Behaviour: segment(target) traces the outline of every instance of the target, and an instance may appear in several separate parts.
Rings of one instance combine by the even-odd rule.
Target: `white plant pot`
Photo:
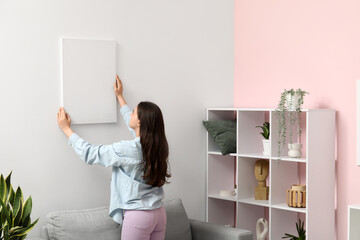
[[[302,149],[302,144],[300,143],[295,143],[291,144],[288,144],[289,151],[288,152],[288,156],[291,157],[298,158],[302,156],[301,147]]]
[[[298,101],[300,97],[300,94],[295,93],[294,95],[288,94],[286,96],[286,101],[287,109],[290,111],[295,111],[297,109],[298,105]]]
[[[270,140],[265,139],[261,140],[263,141],[263,155],[265,156],[269,156],[270,154]]]

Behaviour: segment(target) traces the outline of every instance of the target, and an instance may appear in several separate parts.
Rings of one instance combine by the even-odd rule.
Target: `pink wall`
[[[336,216],[337,231],[339,240],[347,240],[347,204],[360,203],[360,169],[356,164],[356,79],[360,79],[360,0],[343,0],[339,1],[329,0],[273,0],[269,1],[261,0],[235,0],[235,64],[234,107],[261,107],[276,108],[282,89],[300,88],[311,93],[305,97],[304,108],[333,108],[337,110],[337,153],[337,194],[338,198]]]

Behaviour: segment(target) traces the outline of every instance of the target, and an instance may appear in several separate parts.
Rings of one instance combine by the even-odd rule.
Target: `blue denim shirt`
[[[95,146],[84,140],[74,133],[69,137],[69,145],[73,147],[75,151],[84,162],[91,165],[96,164],[106,167],[112,167],[111,193],[109,214],[115,222],[122,224],[123,214],[123,210],[150,210],[162,207],[162,200],[164,197],[164,192],[162,187],[155,187],[146,184],[142,177],[143,173],[142,168],[142,149],[139,136],[132,140],[125,140],[108,145],[101,145]],[[132,111],[128,105],[121,107],[120,111],[124,118],[125,122],[132,133],[135,137],[135,131],[129,127],[130,115]]]

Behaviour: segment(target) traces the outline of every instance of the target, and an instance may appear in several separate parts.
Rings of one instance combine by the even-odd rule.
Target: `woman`
[[[122,224],[122,239],[127,240],[157,240],[164,239],[165,235],[166,221],[166,214],[162,202],[164,195],[163,186],[171,176],[168,171],[168,158],[169,150],[164,128],[162,113],[158,106],[149,102],[140,102],[136,108],[132,111],[127,104],[123,96],[123,88],[121,80],[116,75],[116,83],[114,83],[114,91],[119,103],[121,107],[120,111],[124,118],[125,122],[135,138],[132,140],[122,141],[108,145],[93,146],[73,132],[71,128],[71,120],[69,114],[62,108],[59,109],[57,116],[58,125],[69,139],[69,143],[82,160],[83,159],[87,164],[97,164],[107,167],[112,166],[111,196],[109,214],[115,222]]]

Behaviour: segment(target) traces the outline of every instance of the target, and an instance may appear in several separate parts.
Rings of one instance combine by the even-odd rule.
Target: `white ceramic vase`
[[[261,140],[263,141],[263,155],[265,156],[269,156],[270,154],[270,140],[266,139]]]
[[[259,240],[265,240],[269,229],[268,225],[268,221],[266,219],[262,218],[259,218],[256,225],[256,239]],[[261,232],[261,225],[263,230]]]
[[[301,143],[294,143],[292,144],[288,144],[289,151],[288,152],[288,156],[291,157],[297,158],[301,157],[302,153],[301,151],[302,145]]]

